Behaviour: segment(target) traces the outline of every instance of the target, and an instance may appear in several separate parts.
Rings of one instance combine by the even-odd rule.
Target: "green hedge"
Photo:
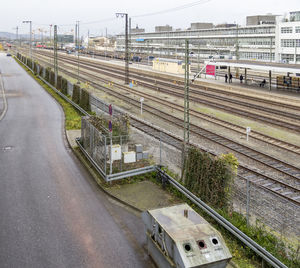
[[[51,85],[55,87],[55,73],[52,71],[50,71],[50,80],[49,81]]]
[[[68,95],[68,89],[67,91],[68,87],[68,83],[67,79],[64,78],[63,77],[61,82],[62,84],[61,90],[64,95]]]
[[[91,110],[90,103],[90,96],[89,92],[85,91],[87,90],[82,89],[81,91],[80,100],[80,105],[84,110],[89,111]]]
[[[201,152],[198,148],[189,148],[187,157],[185,165],[185,186],[196,195],[200,197],[204,202],[209,204],[215,208],[227,208],[230,204],[230,197],[231,189],[234,178],[235,173],[232,167],[232,163],[228,163],[228,160],[223,157],[214,157],[210,154]]]
[[[80,103],[80,97],[81,93],[80,95],[81,91],[80,93],[81,90],[79,86],[75,84],[74,83],[73,88],[72,101],[73,101],[78,104]]]
[[[63,89],[62,88],[62,76],[58,75],[57,78],[57,83],[56,88],[59,90]]]
[[[40,65],[39,66],[39,76],[43,77],[44,75],[44,67]]]
[[[44,77],[47,82],[50,82],[50,77],[51,67],[50,69],[49,67],[45,69],[45,77]]]

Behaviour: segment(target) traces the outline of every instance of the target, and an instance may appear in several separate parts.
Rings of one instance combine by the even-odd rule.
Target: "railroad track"
[[[239,176],[240,176],[264,187],[275,193],[279,194],[284,197],[296,203],[300,203],[300,196],[298,187],[299,185],[299,177],[300,173],[298,169],[288,164],[266,155],[263,155],[252,149],[251,152],[245,150],[245,148],[241,147],[237,149],[237,144],[234,142],[225,138],[215,134],[216,133],[208,133],[207,130],[202,129],[197,126],[191,125],[191,131],[194,135],[211,140],[238,152],[246,155],[251,154],[251,157],[256,160],[260,157],[259,161],[280,172],[294,178],[294,182],[295,186],[279,180],[244,166],[240,166],[239,171]],[[139,101],[131,99],[126,95],[122,94],[119,92],[114,92],[110,87],[109,91],[107,88],[89,80],[84,77],[79,77],[83,81],[89,81],[94,87],[102,90],[115,97],[123,100],[138,108],[140,107]],[[182,120],[171,116],[168,114],[164,113],[160,110],[144,104],[144,109],[151,114],[161,118],[161,119],[169,122],[174,125],[174,123],[178,127],[182,128]],[[74,73],[64,70],[63,71],[67,74],[74,77]],[[88,73],[84,74],[88,76],[92,75]],[[202,132],[198,132],[200,128]],[[211,136],[207,135],[211,134]]]
[[[262,163],[266,163],[270,167],[289,176],[294,178],[296,186],[291,185],[267,175],[263,174],[258,171],[242,165],[239,168],[238,176],[247,180],[247,179],[256,184],[258,184],[262,187],[282,196],[287,199],[295,203],[300,204],[300,193],[298,187],[299,178],[297,177],[300,173],[299,169],[291,166],[286,163],[279,161],[274,158],[265,158],[258,160]],[[81,76],[80,81],[89,82],[93,87],[101,90],[138,108],[140,107],[140,101],[129,98],[126,94],[113,91],[110,87],[109,89]],[[144,109],[149,113],[161,118],[161,119],[169,122],[178,127],[182,128],[182,120],[176,119],[168,114],[164,113],[158,109],[144,105]],[[197,128],[197,131],[192,129],[190,132],[203,138],[208,138],[215,141],[218,139],[218,141],[223,147],[222,140],[224,138],[212,133],[214,136],[206,137],[207,133],[199,132],[198,126],[191,126]],[[176,144],[176,148],[181,149],[182,147],[182,140],[177,140]],[[250,149],[257,154],[251,156],[254,160],[257,159],[259,153],[257,151]],[[67,75],[75,77],[74,73],[64,70],[63,70]],[[231,146],[237,144],[233,142],[225,145],[231,149],[235,148]],[[239,149],[240,153],[244,153],[248,158],[247,152]],[[133,122],[133,126],[142,130],[141,126],[137,126]],[[268,159],[272,162],[267,163]],[[90,76],[87,72],[85,75]],[[151,127],[149,124],[147,128]],[[268,157],[266,154],[264,157]],[[283,165],[287,164],[287,166]]]
[[[220,104],[220,101],[224,101],[223,97],[218,96],[214,97],[220,100],[219,102],[210,100],[208,105],[215,108],[224,110],[228,112],[238,114],[238,115],[250,118],[274,125],[280,126],[296,132],[300,132],[300,116],[296,114],[285,112],[287,111],[279,111],[275,109],[266,108],[266,109],[257,105],[251,105],[244,102],[244,106],[251,108],[255,107],[256,109],[265,111],[273,115],[272,117],[268,117],[261,115],[257,113],[250,113],[248,110],[244,109],[237,110],[236,107],[231,107],[227,105]],[[122,79],[122,76],[117,75],[114,69],[112,74],[112,69],[101,67],[101,70],[97,70],[97,72],[100,72],[105,75],[118,79]],[[183,93],[181,89],[176,92],[163,87],[161,85],[158,91],[168,94],[183,98]],[[153,90],[157,90],[158,86],[151,83],[147,83],[141,80],[138,80],[140,85],[144,86]],[[196,95],[195,96],[191,95],[191,98],[195,101],[202,104],[207,105],[208,101],[200,98]],[[99,64],[81,63],[81,66],[86,65],[88,66],[86,68],[94,67],[100,69]],[[178,85],[161,82],[164,86],[171,87],[178,89]],[[68,62],[73,65],[76,60],[73,60],[68,57],[62,57],[65,58],[65,62]],[[288,106],[291,110],[292,106],[295,110],[300,109],[300,107],[284,104],[283,104],[286,109]],[[281,115],[279,116],[286,117],[281,119],[274,118],[273,114]],[[286,118],[290,118],[297,123],[286,122]],[[231,104],[232,103],[240,105],[239,101],[231,100]],[[209,94],[204,93],[203,95],[211,98],[212,96]],[[143,80],[154,81],[147,78],[143,78]],[[197,93],[199,92],[191,90],[191,93]],[[155,79],[157,84],[158,79]],[[273,102],[273,104],[277,102]]]
[[[251,137],[264,142],[271,144],[276,147],[286,150],[293,153],[300,154],[300,146],[279,140],[263,134],[253,130],[250,134]],[[218,119],[203,113],[190,109],[190,114],[198,119],[204,120],[217,125],[244,135],[245,135],[245,128],[239,126],[228,122],[223,120]],[[149,94],[125,87],[127,91],[135,92],[133,93],[141,97],[147,97],[147,99],[152,100],[163,105],[168,107],[174,109],[174,108],[179,111],[183,111],[182,106],[172,102],[172,103],[168,102],[165,100],[161,100]],[[112,81],[100,77],[96,77],[97,80],[101,79],[104,83],[108,83]],[[93,71],[96,71],[88,67],[86,68]]]

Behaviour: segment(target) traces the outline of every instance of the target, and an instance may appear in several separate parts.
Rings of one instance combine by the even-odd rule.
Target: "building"
[[[144,33],[145,31],[145,29],[139,28],[137,24],[136,28],[131,28],[130,31],[131,29],[131,33]]]
[[[167,25],[165,26],[155,26],[155,32],[168,32],[173,30],[172,27],[172,26]]]
[[[247,17],[249,24],[256,22],[256,24],[243,26],[226,24],[217,26],[207,29],[193,29],[174,31],[171,26],[157,26],[155,32],[131,33],[131,53],[150,55],[156,57],[179,58],[183,58],[185,51],[185,40],[188,39],[190,44],[189,48],[191,53],[191,58],[196,61],[203,59],[211,58],[252,60],[265,61],[278,61],[295,62],[300,63],[299,55],[300,25],[299,12],[291,12],[289,19],[280,17],[276,15],[254,16]],[[116,51],[123,52],[125,49],[125,40],[124,35],[117,35]],[[276,18],[274,25],[272,22],[272,18]],[[249,22],[249,18],[253,18]]]
[[[213,28],[213,23],[202,23],[199,22],[195,23],[191,23],[191,27],[190,28],[191,30],[202,29],[208,29]]]
[[[275,58],[277,62],[300,63],[300,11],[296,12],[290,12],[290,16],[288,17],[281,16],[277,18],[276,27],[276,56]]]
[[[267,24],[271,24],[275,25],[276,21],[276,16],[278,15],[266,14],[268,15],[263,15],[247,16],[246,19],[246,24],[247,26],[258,25]]]

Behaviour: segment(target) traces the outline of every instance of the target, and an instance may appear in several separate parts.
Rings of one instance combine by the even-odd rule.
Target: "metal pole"
[[[125,84],[129,84],[129,49],[128,42],[129,44],[128,35],[128,14],[125,14]]]
[[[270,71],[269,69],[269,89],[271,92],[272,84],[271,86],[272,80],[271,69]]]
[[[248,178],[247,181],[247,188],[246,192],[247,196],[246,213],[247,227],[249,224],[249,211],[250,195],[250,182]]]
[[[184,137],[182,155],[182,171],[181,178],[183,178],[184,174],[185,159],[186,151],[187,144],[189,143],[190,130],[189,117],[189,42],[186,38],[185,43],[185,77],[184,106]]]
[[[112,174],[112,133],[110,133],[110,174]]]
[[[49,31],[50,29],[50,46],[51,48],[52,35],[52,24],[49,25],[50,27]]]
[[[32,21],[30,21],[30,58],[32,62]]]
[[[80,84],[79,77],[80,62],[79,51],[80,44],[79,35],[80,37],[79,32],[79,21],[77,21],[77,51],[78,61],[77,59],[78,63],[78,67],[77,80],[77,84]]]
[[[160,135],[160,161],[159,162],[161,167],[162,165],[162,148],[161,135],[161,131],[159,137]]]
[[[54,49],[53,47],[54,53],[54,69],[56,80],[57,82],[58,68],[58,62],[57,47],[57,25],[54,25]]]

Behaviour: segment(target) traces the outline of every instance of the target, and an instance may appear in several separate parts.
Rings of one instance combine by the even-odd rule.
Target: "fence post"
[[[159,137],[160,139],[159,138],[160,152],[160,161],[159,162],[161,167],[162,165],[162,150],[161,135],[161,130],[160,133]]]
[[[104,136],[104,167],[105,177],[107,174],[107,147],[106,136]]]
[[[112,174],[112,133],[110,133],[110,157],[109,155],[110,163],[110,174]]]
[[[120,170],[122,173],[122,136],[120,136],[120,141],[121,151],[121,155],[120,166]]]
[[[247,195],[247,200],[246,209],[246,213],[247,227],[249,224],[249,211],[250,195],[250,182],[248,178],[247,181],[247,191],[246,189]]]

